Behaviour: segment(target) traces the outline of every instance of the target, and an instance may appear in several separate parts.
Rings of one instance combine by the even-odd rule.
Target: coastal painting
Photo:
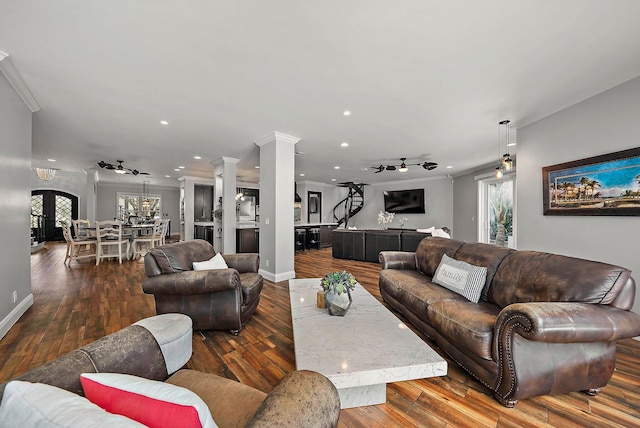
[[[636,216],[640,215],[640,147],[622,151],[580,160],[550,166],[542,168],[543,176],[543,193],[544,215],[591,215]]]

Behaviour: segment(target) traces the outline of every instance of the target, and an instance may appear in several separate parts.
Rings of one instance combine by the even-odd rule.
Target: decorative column
[[[222,248],[215,248],[224,254],[236,254],[236,202],[235,198],[236,192],[236,187],[237,165],[240,159],[228,157],[223,157],[220,159],[212,162],[216,182],[214,191],[216,200],[214,202],[214,209],[219,206],[219,198],[222,197],[222,208],[223,212],[221,225],[222,231]],[[218,223],[216,222],[216,230],[214,230],[214,237],[218,236]],[[222,189],[218,189],[222,183]]]
[[[260,148],[260,273],[267,279],[274,282],[295,278],[294,263],[294,182],[295,160],[295,145],[301,138],[277,132],[272,132],[255,141]]]

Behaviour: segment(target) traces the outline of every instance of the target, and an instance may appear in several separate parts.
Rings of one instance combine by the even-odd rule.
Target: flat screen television
[[[425,206],[424,189],[410,189],[408,190],[384,191],[384,203],[385,211],[392,213],[406,213],[425,214]]]

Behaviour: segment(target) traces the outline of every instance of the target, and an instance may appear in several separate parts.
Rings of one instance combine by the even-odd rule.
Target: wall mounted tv
[[[408,213],[425,214],[425,204],[424,189],[411,189],[409,190],[384,191],[384,203],[385,211],[392,213]]]

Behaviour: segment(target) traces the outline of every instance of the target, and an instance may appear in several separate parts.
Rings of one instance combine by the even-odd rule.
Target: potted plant
[[[338,271],[325,275],[321,280],[321,284],[325,293],[326,304],[330,315],[344,316],[351,304],[352,300],[350,291],[354,289],[357,282],[353,275],[345,271]]]

